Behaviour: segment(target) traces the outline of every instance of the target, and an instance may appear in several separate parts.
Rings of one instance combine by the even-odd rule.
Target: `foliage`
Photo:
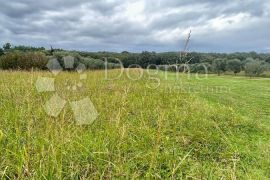
[[[158,58],[155,52],[150,52],[152,53],[145,51],[141,53],[138,59],[138,66],[139,64],[142,68],[146,68],[150,65],[153,64],[157,65],[155,64],[160,64],[161,60],[162,59]]]
[[[194,73],[200,73],[207,74],[212,71],[212,65],[208,63],[198,63],[196,64],[191,64],[191,72]]]
[[[265,61],[265,62],[270,63],[270,56],[266,58]]]
[[[228,70],[233,71],[237,73],[239,72],[239,60],[241,63],[241,69],[245,70],[245,65],[250,61],[256,61],[261,62],[261,66],[265,62],[270,62],[269,58],[270,54],[264,53],[259,53],[261,54],[255,52],[243,53],[238,52],[234,53],[208,53],[190,52],[185,56],[180,57],[180,52],[159,52],[161,53],[144,51],[141,53],[135,53],[124,51],[120,53],[112,52],[104,52],[106,51],[98,52],[70,51],[66,51],[62,49],[53,48],[52,51],[50,49],[46,49],[42,47],[32,47],[20,45],[21,46],[13,46],[12,47],[10,43],[3,46],[10,50],[4,50],[7,52],[13,52],[17,51],[24,52],[40,52],[45,54],[48,58],[55,57],[59,60],[61,65],[63,65],[63,57],[68,55],[75,56],[75,60],[76,66],[79,62],[86,61],[90,69],[96,68],[99,69],[105,66],[105,59],[108,63],[108,67],[115,68],[119,68],[121,63],[125,68],[132,67],[139,67],[146,68],[150,65],[156,65],[163,69],[169,68],[169,70],[174,71],[178,70],[182,71],[182,68],[178,69],[175,65],[182,66],[180,65],[188,62],[188,66],[189,66],[192,72],[197,73],[195,72],[203,73],[204,69],[204,65],[207,65],[209,73],[215,72],[220,74]],[[89,59],[84,61],[84,58]],[[237,62],[234,60],[238,59]],[[1,49],[0,54],[1,56]],[[216,61],[219,60],[220,62]]]
[[[24,51],[22,52],[31,51],[45,51],[45,48],[43,47],[32,47],[20,45],[18,46],[16,46],[12,49],[19,51]]]
[[[87,58],[83,58],[82,61],[82,63],[86,65],[87,69],[93,70],[96,69],[105,69],[106,67],[106,66],[105,62],[99,59]],[[120,68],[120,65],[115,63],[112,63],[108,62],[107,64],[107,68],[109,69]]]
[[[234,72],[235,75],[240,72],[241,72],[241,61],[237,59],[232,59],[234,60],[229,60],[227,64],[227,69]]]
[[[214,60],[212,65],[214,72],[215,72],[219,75],[224,72],[226,71],[226,63],[225,59],[221,59],[219,58]]]
[[[11,49],[11,47],[12,47],[10,43],[7,43],[3,45],[3,49],[6,51]]]
[[[81,58],[79,54],[74,52],[59,51],[55,51],[57,52],[54,52],[52,57],[50,59],[56,58],[61,66],[61,67],[65,67],[64,57],[65,59],[65,57],[69,57],[73,59],[74,60],[73,64],[73,68],[67,69],[63,69],[66,70],[75,70],[77,66],[78,66],[81,61]]]
[[[95,69],[104,69],[106,65],[105,66],[105,61],[98,59],[91,58],[87,57],[82,57],[79,53],[75,52],[70,52],[62,51],[60,52],[58,51],[54,53],[54,58],[55,56],[62,67],[65,67],[64,62],[64,57],[65,57],[69,56],[74,58],[74,69],[72,70],[76,69],[76,68],[79,64],[80,63],[84,64],[86,67],[86,69],[94,70]],[[107,68],[109,69],[120,68],[120,66],[112,57],[110,60],[110,57],[107,64]]]
[[[0,56],[4,55],[4,51],[1,47],[0,50]]]
[[[45,69],[46,63],[47,63],[47,59],[46,57],[43,53],[33,52],[21,53],[23,52],[8,52],[8,53],[0,57],[0,62],[2,70],[3,69],[15,69],[19,70],[20,69],[24,70],[39,69]]]
[[[247,76],[252,77],[261,75],[265,70],[266,68],[261,62],[257,61],[251,61],[247,63],[245,67],[245,72]]]
[[[0,68],[5,69],[14,69],[31,70],[32,68],[43,69],[47,69],[46,65],[49,59],[54,59],[55,57],[62,67],[65,67],[65,63],[64,58],[67,57],[71,57],[74,61],[73,67],[71,68],[64,68],[64,70],[72,71],[76,69],[80,62],[86,65],[86,68],[91,69],[104,69],[105,67],[105,63],[103,60],[80,56],[80,54],[76,52],[60,51],[55,51],[51,57],[48,52],[46,57],[42,48],[38,51],[35,49],[20,47],[19,50],[11,49],[13,50],[8,52],[0,58]],[[113,59],[109,59],[109,60],[106,67],[109,69],[119,68],[121,67],[119,63],[114,63],[118,61],[113,61]],[[114,62],[109,62],[112,61]]]

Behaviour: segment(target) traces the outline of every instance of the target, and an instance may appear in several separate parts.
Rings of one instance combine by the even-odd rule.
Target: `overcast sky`
[[[215,52],[255,51],[264,52],[270,52],[270,0],[217,0],[213,1],[207,0],[46,0],[42,1],[34,0],[14,0],[10,1],[4,0],[0,0],[0,35],[1,45],[5,42],[10,42],[16,45],[21,44],[35,46],[43,46],[47,48],[51,45],[56,48],[95,51],[116,51],[120,52],[125,50],[138,52],[143,50],[154,51],[174,51],[182,49],[187,32],[191,29],[192,33],[189,48],[192,51]]]

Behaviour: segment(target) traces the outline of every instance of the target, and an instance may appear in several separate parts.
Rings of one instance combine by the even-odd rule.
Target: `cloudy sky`
[[[31,0],[11,0],[13,1],[0,0],[0,36],[1,44],[8,42],[17,45],[21,44],[35,46],[43,46],[47,48],[51,45],[56,48],[95,51],[116,51],[120,52],[125,50],[138,52],[143,50],[154,51],[174,51],[182,49],[188,30],[192,30],[191,40],[188,48],[193,51],[212,52],[224,52],[247,51],[255,50],[261,52],[270,52],[270,0],[217,0],[213,1],[207,0],[47,0],[43,1]]]

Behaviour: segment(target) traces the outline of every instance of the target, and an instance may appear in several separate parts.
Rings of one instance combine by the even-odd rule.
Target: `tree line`
[[[32,69],[41,70],[47,70],[47,64],[50,59],[56,59],[63,68],[64,66],[64,57],[72,56],[74,61],[74,65],[73,69],[65,69],[68,70],[75,70],[77,66],[81,63],[85,65],[86,69],[94,70],[97,69],[104,69],[105,67],[109,69],[120,68],[121,66],[117,63],[109,62],[105,64],[104,60],[95,58],[90,56],[81,56],[78,52],[74,51],[66,51],[62,49],[55,49],[51,47],[51,49],[46,49],[43,47],[39,47],[17,46],[13,46],[9,43],[3,44],[3,48],[0,48],[0,69],[9,70],[34,70]]]
[[[210,53],[190,52],[185,56],[181,56],[179,52],[162,52],[164,53],[149,52],[145,51],[141,53],[134,53],[123,51],[122,53],[104,52],[78,52],[83,56],[89,56],[99,58],[107,57],[108,61],[116,63],[115,59],[119,59],[123,64],[124,68],[141,66],[139,67],[145,68],[149,67],[151,68],[156,67],[152,65],[157,65],[159,69],[165,70],[176,71],[184,71],[185,64],[187,63],[188,70],[192,73],[215,73],[219,75],[226,72],[231,72],[236,75],[242,71],[244,71],[247,76],[259,76],[265,71],[270,70],[270,54],[268,53],[245,52],[227,53]],[[134,66],[135,63],[138,66]]]
[[[51,49],[46,49],[43,47],[13,46],[9,43],[5,43],[0,50],[0,68],[5,69],[23,69],[27,70],[33,68],[46,70],[46,64],[49,58],[56,58],[61,62],[64,56],[69,55],[74,56],[76,61],[84,63],[88,69],[101,69],[105,67],[105,60],[108,61],[108,68],[120,68],[120,61],[125,68],[132,67],[137,67],[146,68],[155,65],[161,69],[167,69],[173,71],[179,70],[183,71],[182,66],[184,64],[188,64],[189,69],[188,70],[193,73],[215,73],[219,75],[226,72],[231,72],[236,75],[243,70],[247,76],[260,76],[265,71],[269,70],[270,64],[270,54],[268,53],[245,52],[227,53],[210,53],[192,52],[188,53],[184,56],[180,56],[180,52],[163,52],[161,53],[144,51],[140,53],[135,53],[124,51],[120,53],[112,52],[94,52],[72,51],[66,51],[62,49],[55,49],[51,47]]]

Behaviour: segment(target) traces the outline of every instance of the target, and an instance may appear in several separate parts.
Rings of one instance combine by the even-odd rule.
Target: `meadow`
[[[197,78],[193,73],[190,77],[181,73],[177,79],[176,73],[152,72],[150,79],[146,72],[140,80],[131,80],[130,77],[138,78],[138,70],[129,70],[129,78],[125,72],[118,80],[105,80],[103,71],[88,71],[81,91],[69,93],[63,82],[67,79],[76,82],[79,78],[76,72],[63,72],[55,77],[56,92],[63,97],[71,101],[86,97],[90,98],[99,113],[98,118],[90,125],[77,125],[71,109],[67,104],[58,117],[50,117],[44,110],[43,105],[55,92],[47,92],[39,93],[34,85],[38,77],[54,77],[50,72],[36,71],[29,72],[19,71],[0,71],[0,178],[5,179],[109,179],[113,178],[136,179],[146,178],[157,179],[270,179],[270,173],[270,95],[269,78],[251,78],[228,75],[224,76],[210,75],[206,78],[202,75]],[[119,70],[110,70],[108,74],[111,78],[118,76]],[[160,79],[160,84],[156,87],[157,79]]]

